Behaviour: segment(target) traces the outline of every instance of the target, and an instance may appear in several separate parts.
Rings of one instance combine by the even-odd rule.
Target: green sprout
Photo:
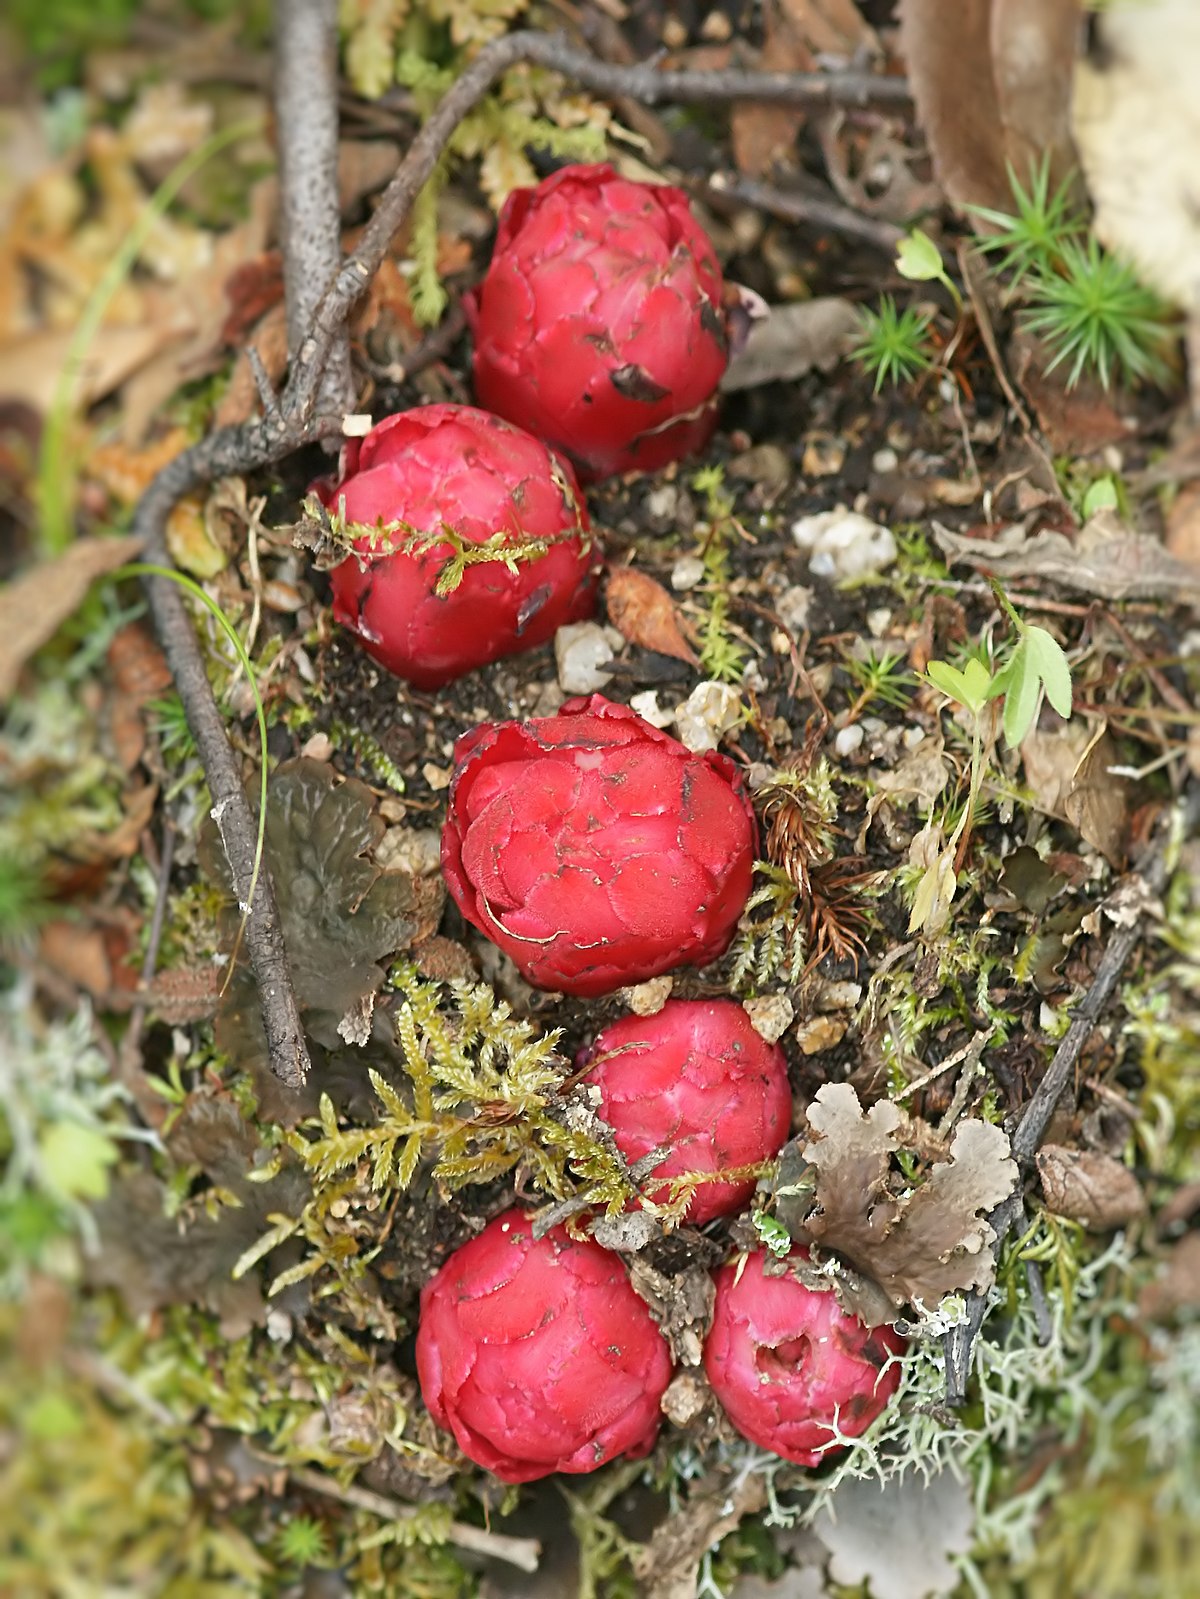
[[[1076,386],[1086,371],[1094,372],[1106,390],[1115,381],[1164,381],[1170,373],[1166,350],[1173,337],[1169,310],[1154,292],[1140,283],[1129,265],[1107,251],[1090,235],[1085,241],[1066,240],[1060,248],[1057,270],[1047,267],[1034,269],[1029,288],[1030,307],[1024,318],[1025,329],[1043,340],[1052,355],[1047,371],[1069,362],[1068,390]]]
[[[843,665],[848,674],[858,687],[859,693],[846,715],[846,725],[857,720],[872,703],[878,701],[900,710],[905,709],[916,683],[913,675],[904,668],[901,654],[888,652],[862,661],[847,652],[843,658]]]
[[[971,655],[960,668],[943,661],[929,661],[926,676],[930,683],[971,713],[973,721],[970,778],[967,800],[947,839],[942,825],[929,821],[914,843],[921,845],[913,862],[923,867],[914,890],[908,931],[936,931],[943,926],[957,887],[957,875],[970,833],[980,818],[979,799],[986,766],[995,744],[995,733],[987,728],[984,711],[992,701],[1003,700],[1002,727],[1009,748],[1019,745],[1032,727],[1044,697],[1065,721],[1071,715],[1072,691],[1070,667],[1060,644],[1044,629],[1025,623],[995,584],[996,600],[1017,631],[1018,639],[1002,665],[994,668],[978,655]]]
[[[895,387],[911,382],[934,365],[934,350],[928,336],[931,316],[912,307],[899,311],[893,298],[886,294],[881,297],[877,310],[860,308],[861,330],[850,352],[852,358],[874,379],[873,390],[877,395],[887,383]]]
[[[325,1527],[311,1516],[297,1515],[288,1520],[279,1530],[276,1540],[277,1557],[286,1565],[302,1568],[313,1566],[328,1566],[332,1564],[332,1553]]]
[[[921,229],[914,229],[901,240],[896,250],[895,265],[901,276],[911,281],[938,281],[945,287],[951,296],[958,312],[962,312],[962,298],[957,286],[947,272],[940,251],[932,238]]]
[[[1024,189],[1011,166],[1007,169],[1015,206],[1015,214],[974,204],[966,208],[975,216],[991,224],[998,231],[979,242],[979,248],[986,253],[998,255],[996,270],[1010,274],[1014,289],[1030,273],[1051,274],[1066,245],[1085,230],[1085,219],[1074,203],[1070,176],[1051,192],[1050,163],[1048,155],[1031,167],[1029,186]]]

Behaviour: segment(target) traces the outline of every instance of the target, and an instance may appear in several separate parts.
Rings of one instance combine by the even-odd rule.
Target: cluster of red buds
[[[468,302],[479,408],[438,404],[388,417],[344,453],[340,481],[322,494],[331,536],[346,553],[332,573],[334,615],[386,669],[425,690],[551,638],[560,626],[592,615],[600,563],[580,485],[619,471],[654,469],[706,445],[716,423],[716,394],[728,357],[721,269],[681,190],[628,181],[602,165],[568,167],[506,202],[486,279]],[[539,720],[481,725],[459,739],[442,842],[443,877],[463,917],[506,953],[531,985],[581,996],[604,995],[688,964],[704,966],[726,952],[749,895],[758,830],[739,768],[722,754],[695,754],[627,708],[595,695]],[[619,1455],[638,1458],[655,1444],[673,1361],[667,1343],[616,1254],[558,1225],[540,1233],[526,1214],[510,1209],[450,1256],[423,1290],[416,1354],[427,1409],[470,1459],[510,1483],[592,1470]],[[627,1015],[603,1029],[577,1062],[582,1085],[630,1167],[650,1162],[640,1199],[669,1220],[699,1226],[740,1209],[789,1134],[792,1104],[785,1059],[733,1000],[669,1001],[655,1015]],[[714,1321],[702,1356],[712,1390],[746,1438],[810,1467],[869,1425],[898,1386],[898,1336],[864,1326],[782,1264],[751,1252],[716,1273]]]
[[[471,1460],[509,1482],[525,1482],[554,1473],[588,1473],[621,1454],[635,1459],[649,1452],[659,1433],[662,1399],[673,1372],[668,1345],[615,1253],[556,1226],[539,1237],[529,1216],[511,1209],[451,1255],[423,1290],[416,1353],[421,1390],[429,1411]],[[803,1285],[784,1263],[758,1252],[736,1257],[717,1272],[714,1319],[702,1356],[709,1383],[732,1423],[747,1439],[787,1460],[815,1469],[841,1450],[879,1415],[899,1386],[903,1340],[892,1328],[869,1329],[841,1308],[832,1289],[817,1291]]]
[[[757,827],[736,766],[720,754],[695,755],[629,710],[598,696],[566,703],[553,718],[482,725],[459,739],[442,842],[443,876],[460,910],[538,986],[586,996],[605,994],[687,963],[711,962],[726,950],[748,894]],[[427,1405],[469,1458],[510,1481],[592,1469],[619,1454],[642,1455],[653,1445],[671,1364],[668,1348],[616,1255],[556,1228],[537,1238],[528,1219],[512,1211],[450,1257],[424,1291],[417,1361]],[[757,1034],[744,1008],[730,998],[710,1001],[669,1000],[653,1015],[628,1014],[604,1028],[577,1060],[582,1085],[630,1166],[658,1154],[642,1188],[642,1200],[696,1226],[739,1209],[789,1134],[792,1102],[783,1052]],[[815,1467],[878,1416],[898,1385],[900,1338],[889,1330],[871,1331],[841,1308],[832,1290],[816,1291],[760,1252],[721,1268],[704,1362],[710,1385],[733,1423],[748,1439],[802,1464]]]
[[[465,673],[549,640],[560,626],[593,614],[599,558],[574,470],[588,480],[627,470],[652,470],[704,446],[717,423],[716,390],[727,361],[721,268],[681,189],[622,180],[609,165],[567,166],[534,189],[515,190],[504,206],[488,274],[466,306],[475,337],[474,385],[483,409],[438,404],[387,417],[346,451],[337,485],[320,492],[347,557],[333,572],[334,615],[381,665],[420,689],[434,689]]]

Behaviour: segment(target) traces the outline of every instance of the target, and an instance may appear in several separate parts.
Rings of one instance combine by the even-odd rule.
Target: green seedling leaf
[[[947,272],[937,245],[922,229],[913,229],[898,245],[896,255],[896,267],[902,276],[913,281],[938,281],[947,289],[961,313],[962,300],[959,290]]]
[[[1035,718],[1041,695],[1041,686],[1029,658],[1026,639],[1022,639],[1016,648],[1007,666],[1003,682],[1003,727],[1006,743],[1011,748],[1019,745],[1029,731]]]
[[[1003,726],[1006,743],[1011,748],[1021,743],[1033,725],[1043,692],[1055,711],[1066,720],[1071,715],[1072,691],[1070,668],[1061,646],[1045,629],[1031,626],[1023,629],[1022,635],[1010,659],[993,680],[991,697],[1004,696]]]
[[[1033,625],[1026,630],[1025,641],[1052,708],[1065,720],[1070,718],[1072,706],[1072,683],[1069,663],[1062,648],[1050,633]]]
[[[995,693],[995,679],[981,661],[972,657],[961,670],[941,661],[929,661],[926,673],[928,680],[950,698],[977,714]]]
[[[1111,476],[1104,476],[1092,483],[1084,496],[1081,509],[1085,521],[1103,510],[1117,510],[1119,501],[1116,483]]]
[[[915,229],[900,241],[896,251],[896,266],[902,276],[913,281],[944,280],[946,276],[940,253],[935,243],[923,230]]]

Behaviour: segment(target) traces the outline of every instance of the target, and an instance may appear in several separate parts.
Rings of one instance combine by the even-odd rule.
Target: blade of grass
[[[185,185],[215,154],[264,127],[260,118],[240,122],[215,133],[175,167],[150,198],[90,294],[69,343],[64,363],[57,379],[40,446],[36,489],[42,554],[49,556],[61,554],[73,537],[71,521],[76,485],[76,463],[69,448],[68,437],[78,382],[88,352],[114,296],[132,270],[156,222],[164,215]]]

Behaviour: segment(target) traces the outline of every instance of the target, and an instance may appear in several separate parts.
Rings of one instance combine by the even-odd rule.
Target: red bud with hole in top
[[[659,1402],[672,1374],[669,1349],[645,1304],[633,1290],[620,1257],[588,1239],[573,1240],[561,1226],[534,1240],[528,1216],[510,1209],[450,1257],[422,1291],[416,1358],[422,1394],[435,1422],[452,1433],[467,1457],[509,1482],[526,1482],[557,1472],[588,1473],[621,1454],[639,1458],[651,1449],[662,1421]]]
[[[591,539],[586,509],[572,470],[537,439],[497,417],[472,407],[444,404],[394,414],[376,425],[363,439],[343,480],[322,496],[331,512],[351,525],[354,553],[331,571],[334,617],[357,635],[368,653],[387,669],[422,689],[436,688],[473,669],[549,640],[560,625],[592,615],[599,558]]]
[[[712,1387],[735,1427],[749,1440],[793,1462],[812,1468],[839,1451],[838,1437],[857,1437],[880,1414],[900,1384],[900,1369],[894,1358],[906,1345],[891,1327],[870,1328],[841,1308],[833,1291],[807,1288],[785,1267],[783,1275],[768,1275],[764,1267],[779,1265],[764,1250],[735,1258],[716,1273],[716,1297],[713,1324],[704,1348],[704,1367]],[[796,1250],[788,1260],[803,1260],[805,1252]]]
[[[792,1104],[784,1052],[757,1034],[743,1007],[731,999],[671,1000],[652,1016],[626,1015],[604,1029],[576,1063],[582,1069],[594,1062],[584,1081],[599,1091],[598,1113],[611,1128],[620,1152],[631,1165],[660,1146],[669,1151],[642,1186],[649,1200],[666,1203],[671,1193],[665,1179],[685,1173],[714,1173],[752,1165],[772,1158],[788,1139]],[[752,1178],[698,1185],[683,1216],[694,1225],[737,1211],[749,1198],[756,1184]]]
[[[538,987],[582,995],[600,995],[680,966],[710,962],[726,951],[749,893],[756,838],[753,813],[734,762],[714,752],[696,755],[625,707],[595,695],[568,701],[553,718],[482,725],[458,740],[442,844],[443,876],[463,915],[511,957],[528,981]]]
[[[634,182],[618,177],[610,165],[566,166],[534,188],[514,190],[501,212],[492,260],[482,286],[466,303],[475,338],[474,379],[478,400],[569,455],[587,481],[630,469],[652,470],[704,447],[716,426],[717,388],[728,361],[721,270],[710,241],[693,216],[685,192],[675,187]]]

